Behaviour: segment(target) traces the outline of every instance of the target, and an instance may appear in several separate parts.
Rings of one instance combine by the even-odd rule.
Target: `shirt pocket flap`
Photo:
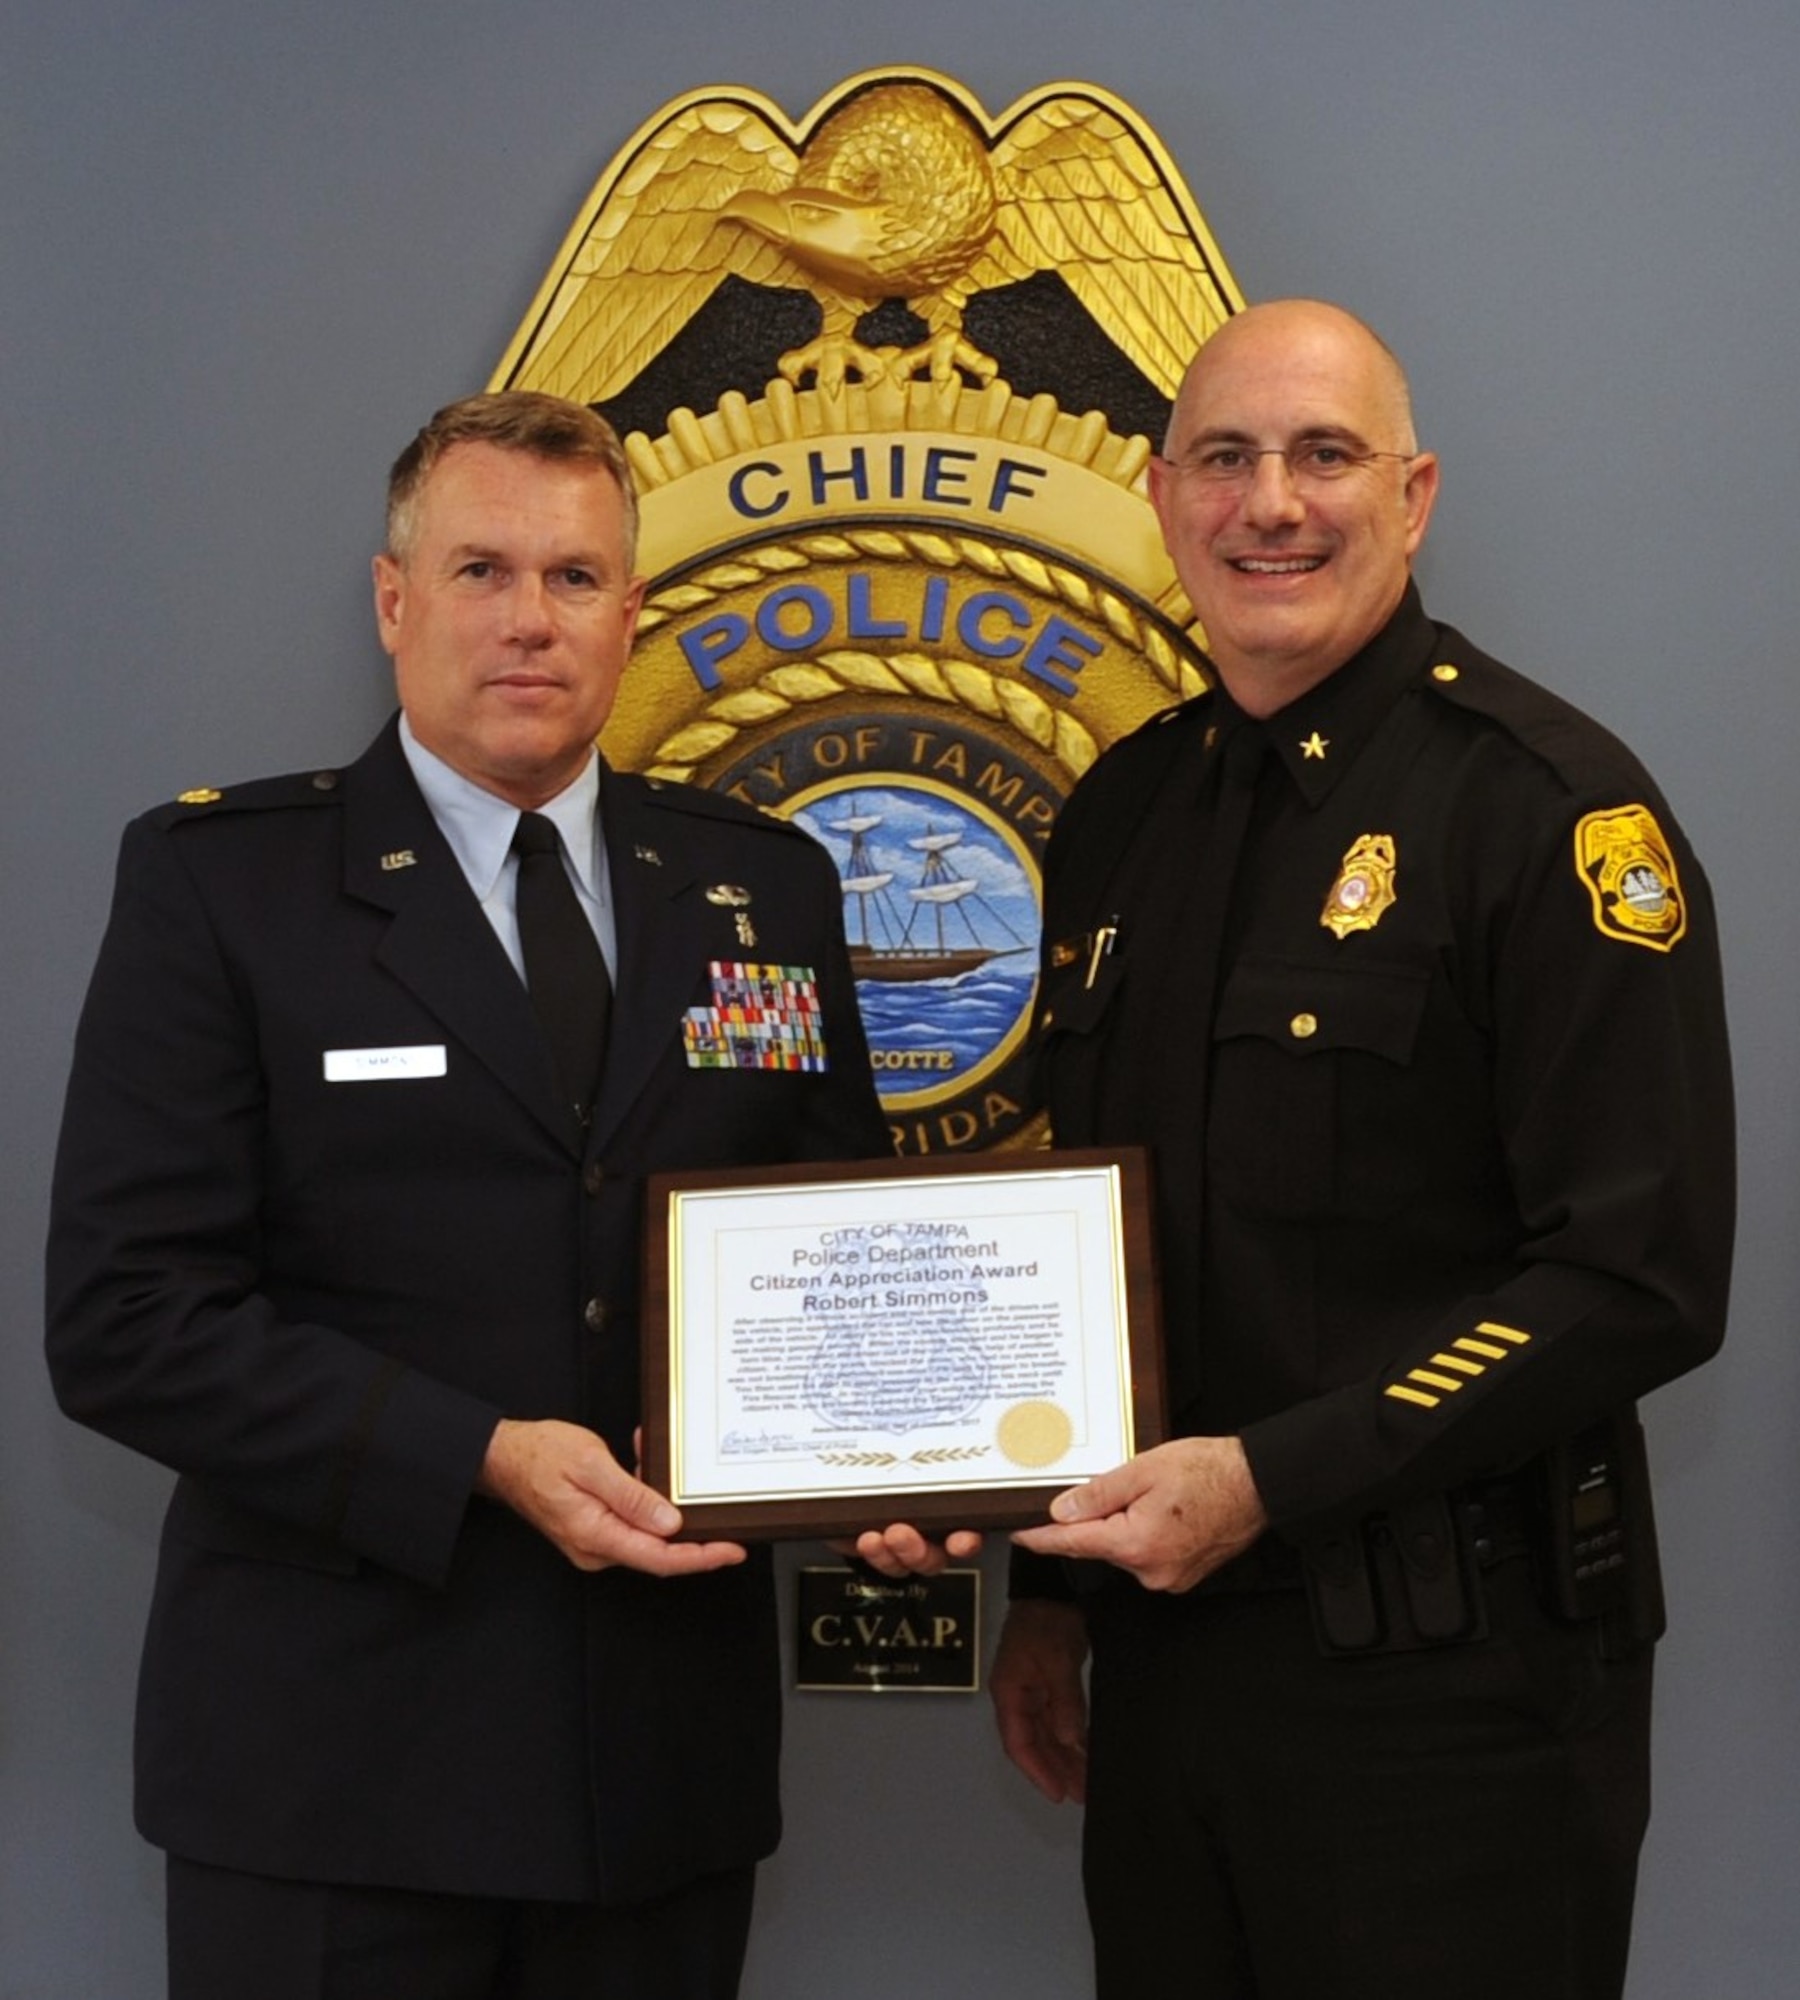
[[[1401,967],[1356,968],[1312,966],[1250,959],[1235,967],[1217,1008],[1214,1039],[1257,1038],[1302,1057],[1349,1050],[1371,1054],[1401,1066],[1411,1061],[1430,986],[1429,969]]]
[[[1090,983],[1086,965],[1048,974],[1037,1020],[1038,1031],[1045,1036],[1060,1033],[1091,1035],[1104,1019],[1123,978],[1123,960],[1111,955],[1100,958]]]

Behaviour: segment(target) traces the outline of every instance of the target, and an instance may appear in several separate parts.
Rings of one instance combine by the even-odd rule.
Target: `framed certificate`
[[[952,1164],[925,1158],[656,1175],[650,1178],[644,1297],[644,1477],[683,1510],[685,1535],[739,1539],[842,1535],[901,1521],[928,1528],[1023,1526],[1041,1520],[1054,1494],[1163,1440],[1166,1426],[1146,1157],[1132,1149],[984,1155]]]

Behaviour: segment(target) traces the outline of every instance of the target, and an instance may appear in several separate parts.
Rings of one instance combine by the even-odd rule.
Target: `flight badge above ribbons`
[[[816,976],[812,967],[762,966],[729,961],[710,961],[712,1005],[688,1009],[681,1021],[686,1064],[694,1068],[824,1072],[828,1068]]]
[[[1371,930],[1397,898],[1394,883],[1397,870],[1396,843],[1391,835],[1364,834],[1353,843],[1327,896],[1319,922],[1341,940],[1353,932]]]
[[[1575,829],[1574,843],[1577,869],[1592,898],[1595,925],[1603,935],[1667,952],[1686,930],[1686,902],[1679,883],[1673,851],[1652,813],[1640,803],[1585,815]]]
[[[732,910],[738,945],[747,948],[755,947],[757,940],[749,909],[751,898],[749,891],[735,885],[719,884],[706,889],[705,896],[708,904]]]

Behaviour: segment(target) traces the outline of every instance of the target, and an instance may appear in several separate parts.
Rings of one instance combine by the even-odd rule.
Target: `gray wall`
[[[1743,1104],[1744,1218],[1734,1334],[1721,1362],[1658,1397],[1652,1413],[1675,1623],[1661,1663],[1659,1795],[1642,1896],[1633,2000],[1788,1994],[1800,1951],[1796,1769],[1796,1350],[1795,766],[1800,324],[1800,12],[1791,0],[1362,0],[913,3],[895,15],[843,4],[414,0],[63,0],[16,11],[0,52],[0,352],[5,362],[2,658],[14,747],[4,788],[4,1188],[5,1388],[0,1417],[0,2000],[144,2000],[161,1993],[158,1872],[127,1817],[130,1687],[164,1478],[55,1416],[38,1361],[38,1249],[62,1073],[124,817],[176,789],[346,755],[388,705],[365,585],[384,463],[431,406],[483,383],[597,171],[639,121],[679,91],[714,80],[755,85],[797,114],[844,75],[879,62],[924,61],[963,79],[994,112],[1042,80],[1086,78],[1132,101],[1169,145],[1250,297],[1320,291],[1369,314],[1412,363],[1423,430],[1444,456],[1446,488],[1423,578],[1438,612],[1614,723],[1659,771],[1720,888]],[[789,1844],[767,1874],[749,1991],[758,1998],[1077,1995],[1087,1990],[1070,1815],[1045,1808],[1004,1768],[979,1701],[795,1696],[790,1703]]]

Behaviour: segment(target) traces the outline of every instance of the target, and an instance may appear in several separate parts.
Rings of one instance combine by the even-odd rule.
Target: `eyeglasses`
[[[1248,487],[1254,480],[1259,460],[1273,455],[1283,461],[1292,484],[1304,490],[1330,486],[1382,459],[1410,462],[1421,454],[1359,448],[1340,439],[1308,439],[1290,446],[1257,446],[1222,440],[1204,444],[1180,458],[1159,457],[1159,462],[1173,475],[1190,479],[1210,489],[1236,490]]]

